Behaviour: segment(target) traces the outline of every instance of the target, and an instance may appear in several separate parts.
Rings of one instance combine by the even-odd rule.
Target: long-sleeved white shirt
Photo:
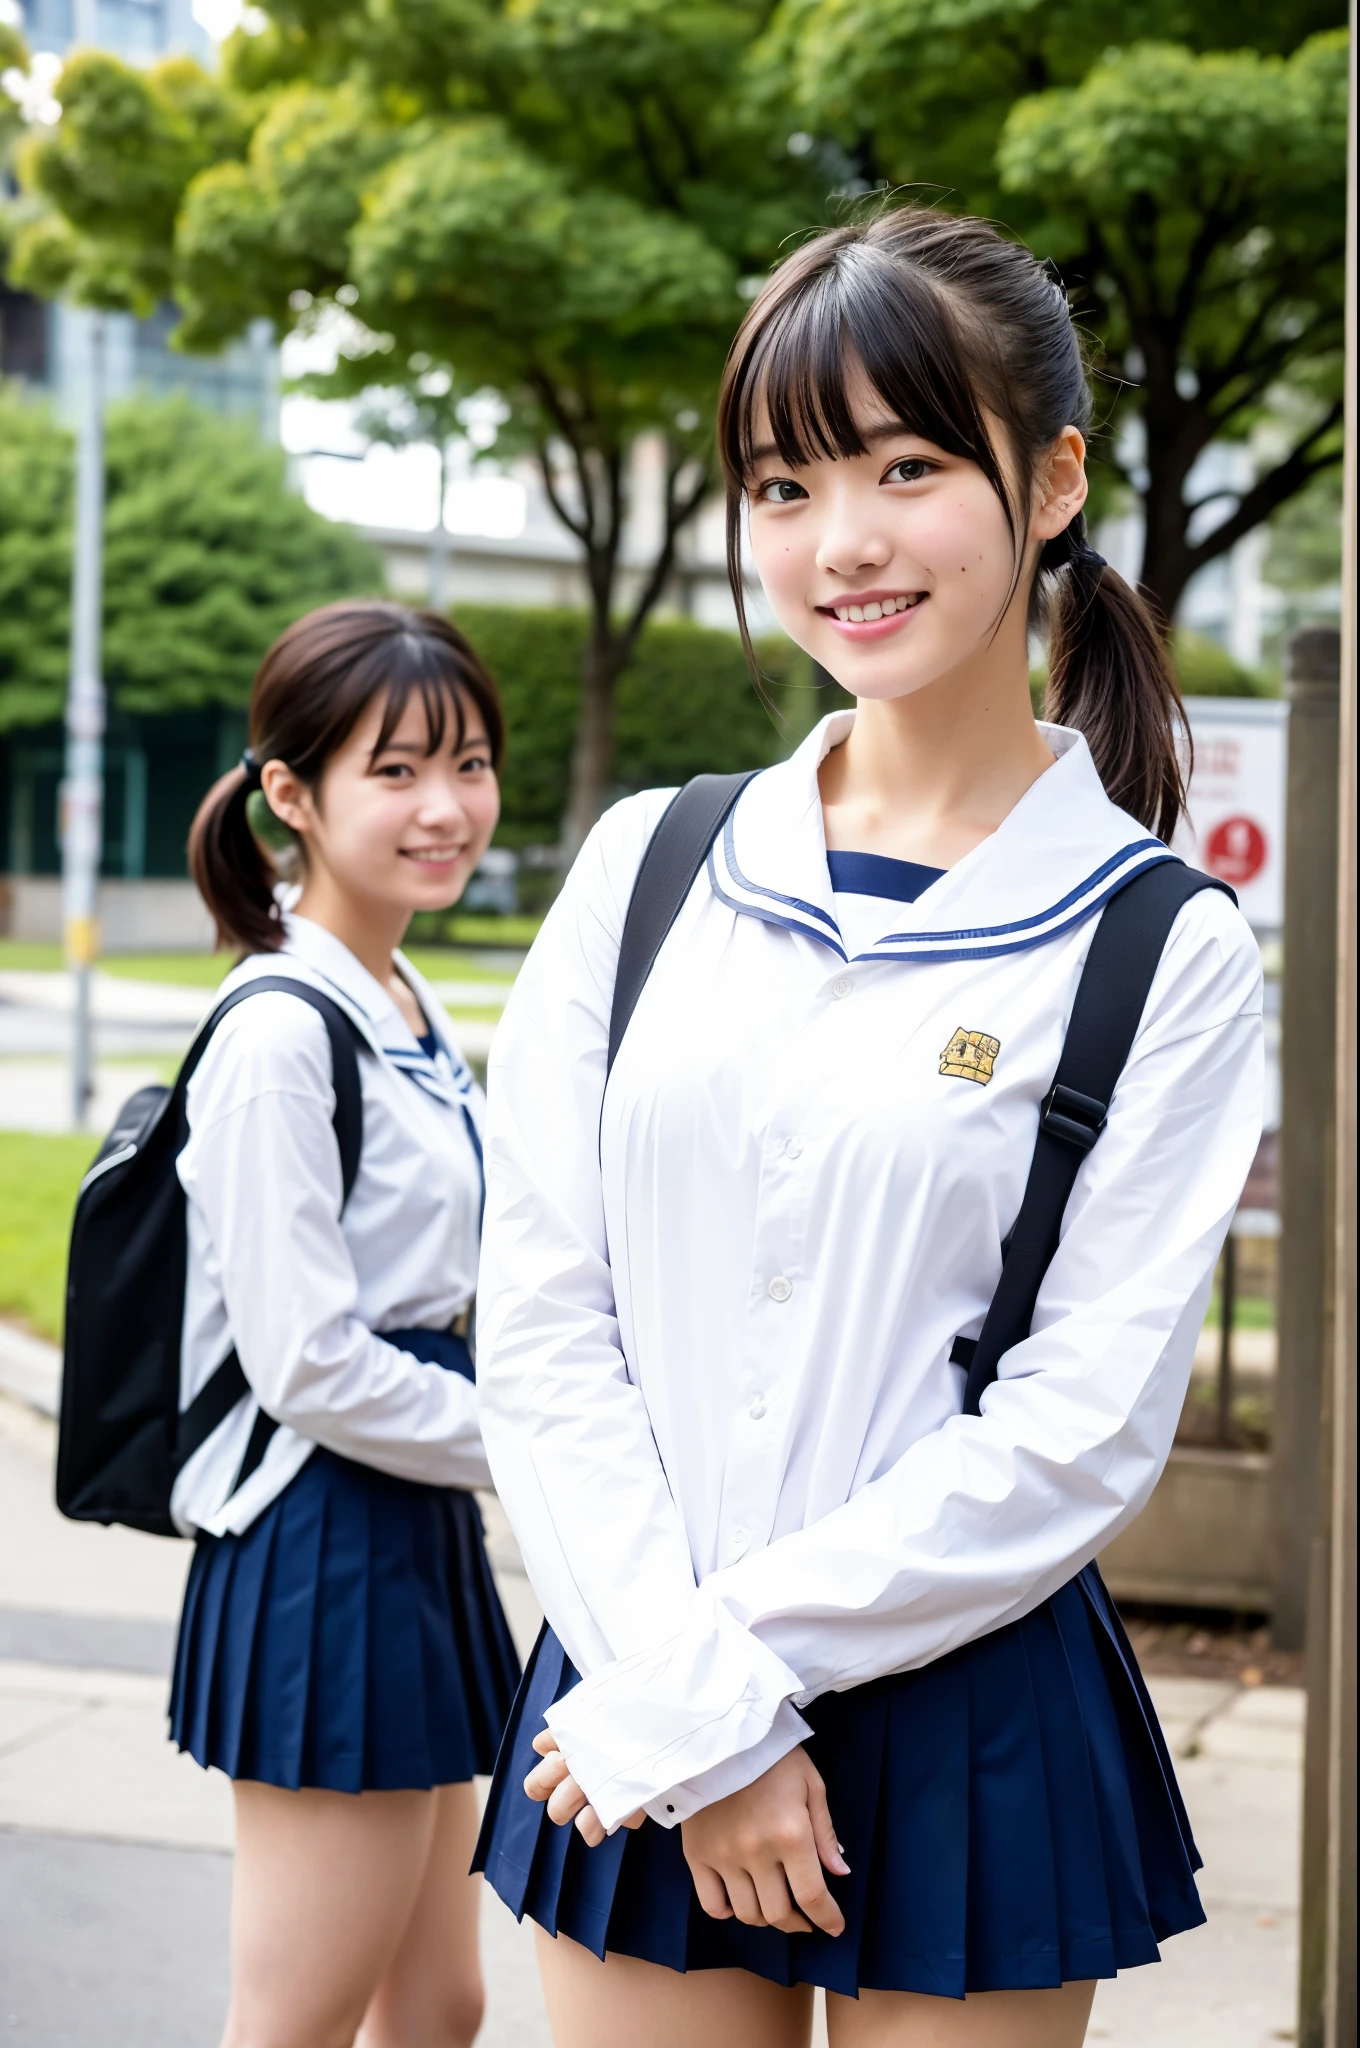
[[[746,790],[665,944],[602,1090],[619,934],[641,855],[670,795],[657,791],[616,805],[591,835],[524,968],[498,1033],[489,1073],[488,1194],[479,1295],[479,1394],[490,1465],[547,1616],[584,1678],[547,1715],[573,1772],[608,1827],[641,1805],[667,1825],[751,1781],[807,1733],[799,1707],[818,1695],[923,1664],[1033,1609],[1100,1551],[1146,1502],[1171,1446],[1219,1249],[1258,1139],[1262,1093],[1260,958],[1246,923],[1221,892],[1199,893],[1177,917],[1103,1135],[1083,1165],[1028,1339],[1006,1354],[979,1417],[963,1417],[953,1337],[978,1334],[996,1284],[1098,909],[1117,884],[1167,849],[1107,800],[1081,738],[1046,727],[1056,759],[993,834],[909,906],[887,906],[877,943],[847,959],[828,879],[816,768],[854,715],[841,712]],[[951,1073],[946,1048],[960,1029],[998,1041],[989,1079]]]
[[[475,1291],[482,1185],[477,1139],[482,1098],[448,1031],[443,1007],[409,962],[396,958],[437,1038],[434,1060],[424,1053],[389,995],[339,940],[308,919],[289,916],[282,952],[246,958],[223,982],[223,995],[258,975],[289,975],[319,988],[348,1013],[360,1031],[363,1144],[358,1174],[343,1213],[330,1042],[316,1010],[284,993],[264,992],[229,1012],[212,1037],[188,1090],[189,1139],[177,1165],[187,1198],[188,1262],[181,1359],[181,1408],[186,1408],[234,1344],[251,1390],[180,1472],[171,1511],[182,1532],[239,1533],[285,1488],[318,1444],[399,1477],[449,1487],[489,1484],[471,1381],[383,1341],[383,1329],[446,1328]],[[255,1474],[232,1491],[259,1406],[280,1423]]]

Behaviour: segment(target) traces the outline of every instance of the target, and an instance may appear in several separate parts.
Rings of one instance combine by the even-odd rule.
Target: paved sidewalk
[[[50,1503],[53,1425],[28,1404],[0,1393],[0,2039],[66,2048],[214,2048],[225,2003],[230,1857],[230,1794],[224,1780],[175,1755],[164,1740],[165,1670],[189,1546],[63,1522]],[[1293,2038],[1302,1699],[1295,1691],[1165,1678],[1152,1683],[1206,1863],[1201,1882],[1210,1925],[1167,1944],[1164,1963],[1100,1987],[1089,2039],[1118,2048],[1264,2048]],[[482,1923],[490,2006],[480,2048],[549,2048],[528,1931],[488,1897]],[[527,1648],[539,1615],[494,1501],[487,1510],[492,1553],[516,1635]],[[0,1343],[0,1366],[16,1386],[16,1350]],[[25,1354],[30,1386],[41,1379],[41,1359]]]
[[[69,1063],[75,978],[64,972],[5,969],[0,970],[0,1129],[53,1132],[72,1129]],[[181,1057],[216,998],[216,990],[124,978],[95,971],[92,995],[97,1060],[95,1096],[87,1121],[93,1134],[107,1129],[125,1099],[140,1086],[163,1076],[163,1069],[135,1065],[150,1056],[171,1064]],[[501,1009],[509,991],[508,981],[436,982],[434,991],[449,1011],[457,1041],[470,1062],[485,1063],[494,1033],[494,1021],[463,1013]]]

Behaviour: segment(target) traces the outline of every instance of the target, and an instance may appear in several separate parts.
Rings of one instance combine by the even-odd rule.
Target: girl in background
[[[537,1921],[541,1970],[558,2048],[802,2048],[822,1984],[833,2048],[1076,2048],[1098,1979],[1157,1958],[1159,1941],[1200,1922],[1195,1849],[1154,1711],[1092,1559],[1146,1502],[1170,1449],[1219,1250],[1258,1137],[1261,1103],[1260,965],[1248,928],[1225,895],[1196,893],[1176,919],[1100,1141],[1086,1154],[1028,1338],[1008,1351],[977,1415],[965,1414],[956,1342],[977,1336],[996,1287],[1083,963],[1108,895],[1166,851],[1182,802],[1177,699],[1156,629],[1137,596],[1085,543],[1089,393],[1066,297],[1031,256],[981,223],[909,208],[822,235],[788,260],[753,304],[729,358],[720,410],[734,596],[740,609],[742,524],[779,623],[858,700],[744,789],[661,949],[604,1086],[616,955],[634,878],[669,791],[619,803],[593,832],[513,991],[492,1060],[481,1303],[481,1411],[493,1472],[549,1620],[522,1685],[490,1800],[478,1859],[504,1900]],[[1031,714],[1027,636],[1050,628],[1049,722]]]
[[[250,752],[204,799],[190,837],[192,872],[225,942],[244,954],[222,991],[280,973],[331,998],[357,1034],[363,1147],[349,1200],[342,1187],[331,1049],[321,1014],[287,992],[261,992],[229,1011],[212,1036],[188,1091],[189,1140],[178,1167],[189,1203],[182,1406],[186,1408],[233,1346],[249,1389],[178,1476],[172,1511],[196,1543],[180,1628],[170,1719],[178,1746],[233,1779],[236,1815],[231,2001],[223,2048],[467,2048],[481,2020],[473,1774],[490,1771],[519,1669],[490,1573],[473,1488],[488,1484],[465,1327],[475,1285],[482,1201],[481,1099],[436,998],[398,948],[413,912],[456,902],[497,824],[502,721],[494,686],[462,634],[439,614],[368,601],[328,605],[293,624],[264,658],[250,702]],[[295,901],[280,909],[280,869],[251,826],[288,829]]]

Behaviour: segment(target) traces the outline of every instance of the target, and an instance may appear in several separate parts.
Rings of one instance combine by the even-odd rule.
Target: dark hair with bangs
[[[309,787],[316,789],[328,762],[375,699],[384,703],[374,756],[388,743],[414,696],[422,705],[428,728],[427,755],[444,747],[452,718],[452,747],[461,750],[470,706],[484,722],[494,764],[500,766],[505,728],[495,684],[469,642],[451,621],[435,611],[378,600],[343,600],[315,609],[288,627],[266,654],[254,680],[249,713],[250,751],[259,764],[281,759]],[[202,801],[191,827],[188,852],[192,876],[217,925],[219,943],[249,952],[277,951],[284,935],[275,895],[281,872],[252,828],[247,810],[256,782],[243,762],[220,778]]]
[[[718,439],[727,487],[728,569],[748,663],[758,673],[745,613],[741,560],[742,507],[754,460],[754,422],[763,408],[780,458],[790,464],[866,453],[848,399],[848,382],[859,371],[902,426],[980,468],[1001,503],[1015,551],[1015,586],[1023,572],[1032,488],[1039,466],[1066,425],[1089,435],[1092,407],[1083,354],[1064,290],[1030,252],[984,222],[908,205],[820,234],[784,262],[750,307],[729,354],[719,402]],[[1108,795],[1150,829],[1169,840],[1185,804],[1182,751],[1188,759],[1188,731],[1158,625],[1141,596],[1090,549],[1080,512],[1041,552],[1029,600],[1031,625],[1048,631],[1050,658],[1045,717],[1083,732]],[[1005,430],[1010,479],[987,428],[989,413]]]

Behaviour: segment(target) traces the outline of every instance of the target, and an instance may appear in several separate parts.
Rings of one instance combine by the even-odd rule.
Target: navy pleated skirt
[[[171,1738],[205,1767],[290,1789],[317,1787],[344,1792],[433,1788],[491,1771],[515,1694],[520,1667],[487,1560],[480,1512],[471,1493],[402,1481],[318,1447],[294,1479],[241,1536],[198,1537],[181,1616],[170,1706]]]
[[[680,1971],[739,1966],[778,1984],[810,1983],[851,1996],[863,1988],[961,1997],[969,1991],[1051,1987],[1158,1960],[1158,1941],[1204,1921],[1193,1873],[1200,1864],[1169,1756],[1131,1648],[1094,1565],[1033,1613],[923,1668],[822,1697],[803,1711],[813,1730],[807,1749],[827,1784],[830,1812],[852,1874],[827,1880],[847,1920],[841,1936],[793,1935],[709,1918],[697,1903],[679,1832],[648,1821],[589,1850],[574,1827],[558,1828],[522,1790],[546,1707],[580,1681],[555,1636],[544,1628],[519,1691],[496,1771],[474,1864],[512,1910],[595,1951],[627,1954]]]

